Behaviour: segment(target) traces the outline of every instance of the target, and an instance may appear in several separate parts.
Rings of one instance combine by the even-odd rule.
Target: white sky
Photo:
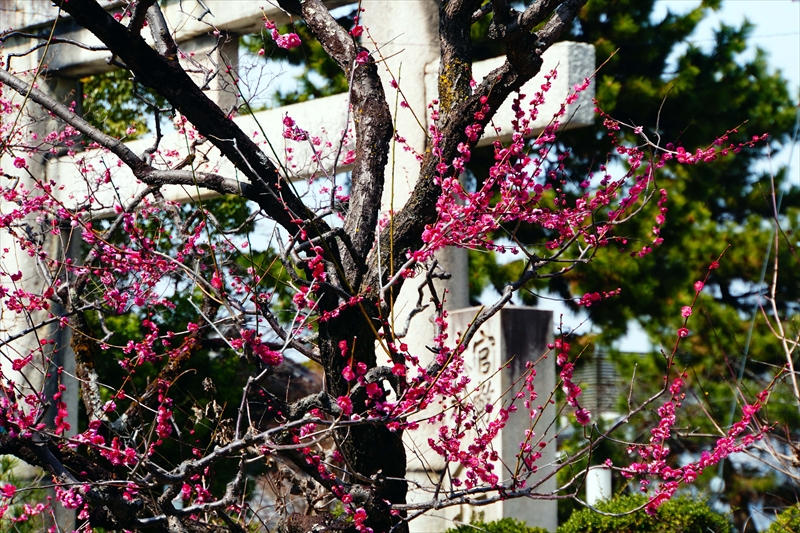
[[[720,11],[712,13],[703,20],[695,34],[690,39],[691,43],[700,46],[713,46],[713,31],[723,23],[730,26],[740,26],[745,19],[755,25],[749,41],[752,51],[756,46],[767,52],[769,61],[773,68],[780,71],[790,84],[790,93],[796,100],[800,94],[800,1],[794,0],[724,0]],[[689,11],[701,3],[696,0],[656,0],[655,18],[663,17],[667,10],[677,13]],[[793,153],[787,150],[776,156],[779,164],[786,164],[791,161],[791,174],[794,183],[800,185],[800,150],[795,142]]]

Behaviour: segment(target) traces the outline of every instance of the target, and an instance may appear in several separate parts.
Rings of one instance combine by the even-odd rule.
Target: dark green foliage
[[[767,532],[768,533],[795,533],[800,532],[800,506],[796,505],[786,509],[778,515],[777,519],[771,525]]]
[[[655,515],[649,515],[643,510],[628,514],[623,514],[644,505],[648,500],[643,496],[624,496],[596,505],[599,510],[607,513],[622,514],[622,516],[608,516],[597,513],[589,509],[583,509],[572,514],[569,520],[558,528],[558,533],[731,533],[731,526],[725,517],[714,512],[704,503],[686,498],[678,498],[665,503],[659,507]]]
[[[662,142],[682,145],[688,150],[705,147],[728,130],[742,125],[731,141],[742,141],[769,131],[772,141],[712,164],[689,167],[668,166],[660,171],[658,185],[669,192],[667,221],[662,231],[665,244],[643,259],[628,256],[653,239],[654,205],[628,227],[628,243],[602,249],[590,264],[568,277],[530,284],[527,303],[535,303],[535,293],[548,289],[566,298],[591,292],[623,288],[620,296],[604,302],[590,318],[603,331],[600,341],[607,343],[625,333],[629,319],[638,320],[656,341],[672,341],[680,320],[680,307],[691,302],[693,281],[702,278],[708,265],[731,243],[732,248],[710,280],[713,289],[697,310],[710,314],[713,327],[723,328],[717,340],[709,328],[699,342],[720,361],[719,350],[732,354],[740,350],[742,330],[747,326],[737,314],[750,313],[755,299],[740,286],[755,290],[770,232],[765,223],[771,215],[769,180],[756,166],[767,153],[787,143],[794,124],[795,110],[784,79],[769,69],[762,51],[749,61],[741,60],[752,26],[719,28],[714,49],[707,51],[691,45],[677,59],[677,70],[666,62],[672,52],[690,36],[709,8],[719,8],[719,2],[707,2],[684,16],[669,14],[661,21],[650,20],[654,1],[591,0],[582,12],[571,39],[594,44],[599,65],[615,53],[598,74],[596,88],[599,105],[613,116],[651,132],[658,123]],[[595,127],[569,131],[560,136],[561,148],[571,152],[566,179],[580,181],[613,151],[600,120]],[[501,288],[517,268],[507,266],[491,270],[488,278],[472,278],[473,299],[490,283]],[[787,268],[779,282],[784,301],[798,301],[798,276]],[[526,245],[542,242],[546,236],[540,228],[523,228],[515,233]],[[491,162],[490,155],[483,166],[475,156],[472,171],[479,182]],[[799,191],[791,188],[783,205],[797,205]],[[470,257],[476,265],[486,266],[487,260],[474,254]],[[756,342],[767,343],[768,332],[761,330]],[[787,180],[782,170],[775,175],[779,185]],[[622,142],[637,142],[628,131]],[[797,214],[786,220],[793,229]],[[782,259],[791,264],[788,250]]]
[[[615,246],[601,252],[593,263],[568,280],[550,287],[564,295],[623,287],[622,296],[607,302],[592,318],[597,325],[608,326],[611,337],[624,331],[627,320],[638,319],[656,341],[672,341],[680,319],[679,308],[691,301],[693,280],[702,279],[707,266],[731,243],[732,248],[709,280],[716,294],[701,301],[701,311],[710,314],[712,326],[726,329],[718,340],[725,351],[734,354],[740,348],[731,335],[742,335],[736,313],[751,313],[754,299],[737,285],[753,288],[758,279],[770,232],[763,224],[773,214],[768,179],[755,165],[787,141],[794,124],[795,110],[784,79],[769,70],[763,51],[747,62],[740,58],[753,27],[746,23],[740,28],[724,26],[717,30],[715,46],[708,52],[692,45],[678,58],[675,72],[666,61],[675,47],[689,36],[708,9],[718,7],[719,2],[707,2],[683,17],[670,14],[662,21],[652,22],[649,16],[655,2],[609,1],[590,1],[581,17],[579,30],[573,37],[596,45],[598,64],[620,48],[598,75],[597,96],[602,108],[614,117],[652,130],[657,123],[662,140],[691,149],[708,146],[718,136],[743,124],[733,139],[744,140],[768,131],[773,141],[711,164],[688,167],[667,166],[660,174],[659,185],[669,192],[667,221],[661,235],[666,243],[647,257],[631,261],[626,252],[637,251],[651,236],[654,215],[639,217],[639,226],[621,255]],[[572,174],[581,176],[592,161],[603,160],[612,149],[601,126],[593,129],[577,130],[561,138],[573,155]],[[796,277],[786,271],[780,291],[785,301],[798,301]],[[792,188],[783,205],[797,205],[798,191]],[[704,335],[699,341],[709,349],[714,335]],[[782,171],[776,177],[779,184],[786,179]]]
[[[499,520],[489,522],[477,521],[467,524],[463,524],[447,530],[446,533],[548,533],[546,529],[538,527],[529,527],[523,522],[510,518],[504,518]]]
[[[117,69],[106,73],[92,76],[81,79],[84,94],[83,105],[84,118],[92,125],[112,136],[132,140],[148,132],[147,119],[151,111],[147,102],[160,108],[166,106],[166,100],[152,91],[133,83],[130,72],[121,69]],[[127,134],[128,127],[135,128],[133,133]]]
[[[623,516],[606,516],[588,509],[583,509],[576,512],[558,528],[557,533],[731,533],[732,527],[725,517],[714,512],[704,503],[686,498],[678,498],[661,505],[655,515],[648,515],[643,509],[631,514],[630,511],[644,505],[648,500],[643,496],[623,496],[597,505],[598,510],[608,513],[621,514]],[[510,518],[505,518],[500,520],[489,522],[477,521],[448,529],[445,533],[544,533],[548,530],[538,527],[530,527],[523,522]]]

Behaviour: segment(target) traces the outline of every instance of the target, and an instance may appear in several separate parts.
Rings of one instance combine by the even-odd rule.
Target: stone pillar
[[[55,427],[56,407],[54,397],[62,384],[66,387],[58,401],[65,403],[69,416],[67,420],[71,427],[66,436],[75,435],[78,424],[78,383],[75,377],[75,360],[70,348],[70,329],[60,329],[58,321],[42,327],[34,327],[48,319],[50,313],[58,317],[65,310],[51,301],[51,310],[32,313],[17,313],[0,306],[0,338],[5,341],[11,340],[0,347],[0,365],[4,380],[15,381],[18,400],[31,393],[42,394],[45,402],[50,402],[42,421],[50,428]],[[26,158],[27,169],[16,169],[6,155],[0,164],[8,175],[18,178],[17,186],[36,193],[36,184],[56,179],[48,170],[46,147],[37,149],[47,134],[63,127],[57,119],[29,100],[20,116],[19,126],[22,132],[14,156]],[[21,272],[22,278],[13,283],[7,276],[0,277],[0,283],[12,291],[20,289],[40,295],[50,286],[58,286],[62,272],[41,259],[30,256],[4,230],[0,235],[0,259],[3,271],[10,274]],[[50,258],[63,259],[69,252],[69,230],[53,235],[52,219],[40,220],[34,213],[25,222],[25,227],[17,229],[41,245]],[[37,87],[67,106],[74,104],[74,108],[80,114],[82,97],[78,80],[43,71],[36,79]],[[75,512],[54,503],[55,518],[61,530],[73,530],[75,525]],[[37,54],[15,58],[14,69],[33,69],[38,67],[43,49]],[[32,361],[20,373],[12,369],[11,361],[30,355],[34,355]],[[33,478],[37,473],[20,462],[16,475]],[[16,205],[0,201],[0,211],[14,209]],[[14,186],[12,180],[5,176],[0,183],[0,187]],[[39,341],[46,339],[55,343],[42,346]],[[29,83],[34,82],[32,73],[24,80]],[[69,200],[63,199],[64,205],[70,209]],[[42,62],[46,64],[52,57],[52,53]],[[31,147],[32,152],[26,151],[26,144]]]
[[[69,331],[60,331],[56,323],[49,326],[36,329],[3,347],[2,368],[5,377],[16,381],[18,387],[28,388],[27,381],[36,391],[57,392],[57,379],[65,384],[71,380],[77,385],[73,377],[65,375],[58,377],[51,366],[64,366],[67,372],[74,368],[74,360],[69,363]],[[0,283],[12,290],[19,288],[41,295],[47,287],[58,283],[57,276],[64,273],[48,271],[45,263],[21,250],[5,231],[0,234],[2,238],[2,269],[7,273],[22,272],[22,278],[14,285],[7,276],[0,278]],[[8,174],[19,179],[18,186],[36,192],[36,183],[56,179],[54,175],[49,175],[44,153],[29,153],[22,147],[16,150],[16,155],[27,160],[27,169],[15,169],[5,157],[2,165]],[[50,132],[60,128],[59,122],[30,101],[21,116],[20,126],[24,131],[21,142],[36,146]],[[70,231],[57,235],[52,235],[52,220],[37,220],[35,214],[26,223],[25,231],[37,241],[42,243],[50,258],[62,258],[68,251]],[[38,87],[68,106],[74,101],[79,113],[81,96],[79,82],[73,79],[58,77],[45,72],[36,79]],[[0,332],[5,340],[18,335],[47,318],[46,312],[30,315],[11,312],[4,308],[0,312]],[[26,375],[28,381],[15,377],[8,361],[25,356],[31,352],[35,353],[32,365]],[[74,427],[77,414],[77,394],[68,393],[61,399],[67,403],[70,414],[70,420]],[[56,339],[56,345],[41,350],[38,339]],[[55,409],[51,408],[45,421],[54,419]],[[13,185],[10,179],[4,177],[2,187]],[[4,211],[16,206],[3,203],[0,207]],[[54,307],[51,312],[56,315],[64,311]],[[64,205],[70,209],[69,200],[64,199]],[[46,379],[52,378],[53,383],[45,383]],[[32,61],[31,68],[36,67]]]
[[[376,60],[384,60],[379,67],[395,120],[397,133],[417,153],[424,154],[427,139],[428,103],[439,96],[435,89],[426,93],[425,72],[439,57],[438,24],[438,2],[431,0],[408,2],[365,0],[362,4],[365,10],[361,20],[369,32],[364,42],[374,41],[378,51],[370,50]],[[480,378],[480,370],[488,363],[495,371],[513,353],[522,366],[512,365],[512,371],[499,373],[491,382],[493,394],[506,389],[509,383],[524,372],[524,361],[535,360],[544,353],[551,329],[551,314],[523,309],[525,319],[544,321],[536,329],[512,320],[520,314],[505,310],[484,327],[484,333],[495,327],[490,337],[476,339],[475,351],[470,351],[473,378],[476,383]],[[430,533],[442,531],[453,525],[453,519],[468,521],[474,512],[484,512],[488,520],[511,516],[554,530],[557,518],[555,503],[526,500],[506,502],[479,509],[453,508],[430,513],[413,521],[410,526],[412,533]],[[445,309],[451,312],[451,336],[473,318],[476,310],[453,311],[469,306],[467,250],[450,248],[436,254],[441,268],[452,276],[448,281],[437,280],[435,284],[439,297],[445,299]],[[402,208],[412,191],[419,174],[419,163],[414,154],[398,142],[390,155],[383,201],[384,210],[388,213]],[[446,466],[439,456],[430,452],[427,439],[436,436],[437,427],[423,424],[420,430],[408,433],[406,437],[410,452],[407,478],[429,487]],[[412,321],[409,335],[404,339],[412,352],[424,361],[432,357],[426,347],[434,336],[434,326],[427,319],[433,310],[429,308]],[[402,330],[408,314],[416,304],[419,278],[407,281],[395,305],[395,325]],[[521,415],[514,418],[498,440],[503,449],[501,458],[514,458],[523,429],[517,426]],[[542,387],[551,390],[554,386],[554,370],[552,359],[539,363]],[[408,501],[423,501],[431,498],[431,493],[411,488]],[[544,451],[543,465],[555,454],[555,440]],[[393,80],[397,80],[402,94],[390,85]],[[487,354],[490,360],[479,362],[475,358]],[[413,23],[399,25],[395,22],[402,19]],[[551,421],[554,415],[551,408],[546,415]],[[404,100],[408,108],[398,105]],[[429,298],[426,288],[424,298]]]
[[[378,64],[388,102],[392,111],[396,126],[396,132],[406,140],[407,144],[419,153],[424,153],[427,135],[428,102],[436,96],[426,93],[424,79],[426,66],[439,58],[438,19],[439,2],[435,0],[419,0],[411,2],[399,2],[395,0],[363,0],[361,4],[364,9],[360,21],[366,29],[362,41]],[[412,152],[406,151],[401,143],[396,143],[390,155],[383,202],[385,211],[398,210],[406,203],[419,175],[419,163]],[[390,85],[393,79],[397,81],[402,94]],[[400,103],[404,99],[408,107],[404,108]]]
[[[67,421],[71,427],[63,434],[68,437],[77,435],[79,423],[78,417],[79,411],[80,385],[76,377],[76,358],[71,348],[72,330],[68,327],[63,329],[55,323],[43,330],[43,337],[55,341],[47,353],[48,361],[42,386],[44,397],[51,403],[44,420],[48,427],[55,427],[55,419],[58,412],[54,395],[61,392],[59,401],[64,403],[69,414]],[[69,257],[74,260],[80,258],[80,234],[67,228],[62,230],[59,236],[52,236],[47,248],[52,257]],[[61,531],[73,531],[76,526],[76,510],[66,508],[53,498],[53,506],[55,521]],[[56,303],[51,303],[51,314],[58,316],[63,314],[66,310]],[[54,497],[55,493],[53,489],[48,489],[49,495]],[[64,386],[66,390],[60,391],[59,386]]]
[[[424,154],[427,142],[428,104],[438,95],[426,92],[425,79],[426,67],[439,59],[438,18],[439,2],[432,0],[401,2],[394,0],[363,0],[360,22],[366,29],[362,42],[379,63],[378,68],[395,123],[395,132],[406,141],[393,143],[387,168],[382,203],[385,217],[402,209],[409,198],[419,176],[420,164],[415,153]],[[450,281],[436,280],[435,285],[439,298],[445,298],[446,309],[456,309],[468,306],[468,268],[466,250],[449,249],[437,254],[441,268],[452,275]],[[435,310],[431,307],[415,317],[410,324],[408,334],[403,340],[409,347],[410,351],[427,364],[432,354],[426,349],[434,335],[434,326],[428,319]],[[403,331],[410,312],[414,309],[418,296],[417,289],[421,280],[417,278],[406,281],[394,305],[394,323],[397,331]],[[406,435],[410,461],[407,478],[422,484],[429,484],[427,469],[411,459],[418,449],[417,441],[426,442],[428,436],[435,436],[436,428],[424,425],[420,430]],[[411,523],[412,532],[426,531],[426,522],[417,520]],[[409,501],[424,500],[427,495],[411,491]],[[422,304],[429,304],[430,295],[426,287]],[[391,85],[397,83],[399,90]],[[397,24],[401,20],[408,23]]]
[[[519,408],[509,419],[494,441],[494,449],[499,452],[500,460],[496,464],[495,474],[502,480],[509,479],[516,464],[520,442],[525,440],[525,430],[532,429],[535,434],[531,442],[536,446],[540,441],[547,444],[541,449],[542,457],[535,463],[539,471],[528,479],[527,486],[532,486],[552,472],[556,459],[556,427],[550,425],[556,415],[555,406],[546,402],[556,385],[555,355],[543,357],[553,337],[552,312],[523,307],[506,307],[484,324],[464,354],[467,373],[471,379],[470,385],[476,406],[480,409],[491,403],[497,408],[509,405],[512,396],[523,384],[528,362],[533,363],[536,374],[534,386],[543,409],[542,415],[533,428],[527,411],[517,399]],[[464,506],[432,511],[410,523],[413,533],[437,533],[482,514],[484,522],[509,517],[526,522],[531,527],[542,527],[554,532],[557,526],[557,502],[553,500],[541,500],[518,498],[482,506]],[[409,454],[409,478],[422,480],[437,480],[445,466],[444,461],[427,447],[426,439],[412,432],[417,449],[415,454]],[[464,332],[481,308],[468,308],[450,313],[450,341],[455,345],[459,332]],[[554,475],[535,490],[536,494],[548,494],[556,489],[556,480]],[[410,501],[430,500],[432,494],[412,489]],[[461,468],[451,464],[449,475],[455,477],[463,475]],[[462,449],[467,448],[470,434],[465,437]]]
[[[423,154],[426,148],[429,111],[428,104],[439,95],[426,90],[425,77],[426,68],[439,60],[438,13],[440,3],[435,0],[422,0],[411,2],[398,2],[394,0],[364,0],[361,21],[368,31],[362,41],[367,46],[375,59],[382,61],[378,66],[396,126],[396,132],[416,153]],[[390,155],[382,204],[385,213],[400,211],[409,198],[419,176],[420,165],[414,153],[405,149],[404,144],[394,143]],[[442,290],[447,289],[445,309],[459,309],[469,306],[467,250],[450,248],[437,253],[440,267],[453,277],[448,281],[436,280],[435,285],[440,298],[445,296]],[[430,313],[426,311],[411,323],[415,336],[406,340],[413,353],[421,357],[429,355],[424,344],[430,344],[434,329],[427,319]],[[407,315],[415,307],[419,280],[413,279],[407,282],[395,305],[397,329],[402,329]],[[393,79],[397,81],[402,94],[391,86]],[[399,104],[405,100],[407,108]],[[399,20],[408,21],[399,25]]]
[[[613,495],[612,490],[612,473],[610,468],[601,465],[590,467],[587,473],[586,480],[586,502],[590,505],[594,506],[601,501],[610,499]]]

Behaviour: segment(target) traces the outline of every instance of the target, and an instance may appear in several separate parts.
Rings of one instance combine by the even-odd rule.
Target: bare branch
[[[491,2],[488,2],[483,5],[477,10],[473,13],[470,21],[472,25],[485,16],[492,12],[493,6]]]
[[[154,2],[146,10],[146,19],[158,53],[168,61],[174,65],[178,66],[178,47],[171,35],[165,19],[158,2]],[[143,6],[137,6],[137,15]],[[133,26],[133,19],[129,25]]]
[[[48,34],[32,34],[20,32],[10,32],[0,37],[0,42],[4,42],[9,38],[14,36],[25,37],[32,39],[38,39],[44,41],[34,45],[23,52],[14,52],[7,54],[8,60],[6,61],[5,70],[11,70],[11,58],[27,56],[35,51],[49,46],[55,44],[66,44],[90,51],[108,51],[108,47],[102,46],[90,45],[68,38],[52,37]]]
[[[158,6],[157,0],[140,0],[134,4],[132,10],[131,19],[128,26],[128,33],[132,35],[138,34],[142,29],[148,12],[153,5]]]
[[[586,4],[586,0],[567,0],[562,2],[542,29],[536,33],[539,40],[543,45],[545,49],[555,43],[562,34],[570,25],[578,13],[581,7]],[[531,17],[531,23],[539,18]]]
[[[531,4],[517,19],[517,25],[520,31],[527,32],[531,31],[534,27],[544,21],[553,12],[553,8],[559,3],[559,0],[540,0]],[[513,31],[513,28],[509,28],[509,31]]]
[[[0,81],[22,95],[29,95],[29,98],[49,111],[97,143],[107,148],[118,157],[135,172],[145,164],[130,148],[128,148],[123,142],[100,131],[59,102],[38,89],[31,87],[15,76],[4,70],[0,70]]]

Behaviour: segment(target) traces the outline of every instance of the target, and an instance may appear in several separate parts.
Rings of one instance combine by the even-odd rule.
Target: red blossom
[[[291,49],[300,46],[302,43],[299,37],[296,33],[288,33],[290,34],[280,35],[275,41],[277,46],[284,49]]]
[[[363,65],[369,62],[370,57],[368,52],[366,50],[362,50],[357,54],[356,58],[356,62],[359,64]]]
[[[368,397],[375,399],[380,399],[383,395],[383,390],[378,384],[373,382],[367,385],[366,390]]]
[[[17,489],[15,485],[11,484],[5,484],[0,487],[0,492],[1,490],[4,498],[10,499],[14,497]]]
[[[347,416],[351,415],[353,411],[352,408],[352,403],[349,397],[345,396],[339,396],[336,401],[337,405],[341,408],[344,415]]]

